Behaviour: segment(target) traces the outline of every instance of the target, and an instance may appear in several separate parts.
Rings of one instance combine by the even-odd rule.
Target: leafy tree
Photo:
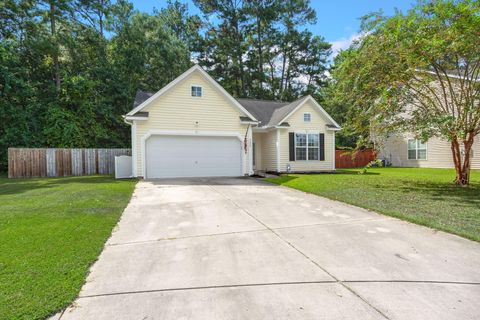
[[[167,8],[153,14],[145,14],[135,11],[129,2],[121,0],[113,4],[106,0],[54,0],[50,1],[8,0],[0,6],[0,171],[6,170],[7,147],[124,147],[129,145],[130,131],[120,116],[130,110],[136,89],[156,90],[170,81],[190,66],[190,43],[199,36],[198,29],[201,18],[189,16],[185,7],[177,2],[171,2]]]
[[[193,61],[198,61],[232,94],[239,97],[290,100],[307,93],[317,95],[325,84],[323,75],[330,46],[322,39],[305,30],[306,26],[315,20],[315,14],[307,0],[224,0],[220,1],[200,0],[194,1],[204,13],[202,17],[189,14],[187,5],[177,0],[169,0],[165,8],[148,13],[138,12],[128,0],[4,0],[0,6],[0,171],[6,170],[7,147],[127,147],[130,140],[130,128],[123,123],[121,116],[131,109],[135,92],[139,89],[150,91],[158,90],[190,67]]]
[[[327,58],[330,53],[330,45],[321,37],[313,35],[304,27],[316,21],[316,15],[308,0],[291,0],[287,1],[269,0],[221,1],[195,0],[195,4],[200,8],[206,17],[207,28],[203,44],[204,48],[199,55],[199,63],[206,67],[217,80],[230,92],[238,97],[251,97],[267,99],[292,100],[303,94],[314,93],[324,84],[324,74],[326,70]]]
[[[424,141],[430,137],[437,136],[450,141],[456,172],[455,184],[464,185],[469,184],[470,160],[474,139],[480,132],[480,27],[480,5],[478,1],[468,0],[421,1],[405,15],[398,11],[393,17],[386,17],[380,14],[372,14],[364,19],[363,30],[367,35],[352,48],[334,73],[338,91],[345,103],[351,105],[349,121],[361,136],[368,137],[371,130],[378,136],[384,136],[393,131],[411,131]]]
[[[314,96],[317,100],[321,102],[325,110],[342,126],[342,130],[335,134],[336,142],[336,147],[342,149],[353,149],[365,146],[365,141],[360,139],[356,127],[351,125],[351,121],[348,120],[355,116],[350,114],[350,106],[343,95],[339,93],[339,86],[337,72],[338,66],[341,66],[345,59],[348,59],[349,54],[354,49],[347,49],[339,52],[334,58],[329,70],[331,76],[326,81],[326,85],[317,93]]]
[[[205,40],[209,50],[200,61],[203,65],[207,66],[215,78],[220,79],[220,83],[224,86],[226,90],[238,97],[247,97],[244,61],[243,55],[247,50],[247,45],[245,36],[247,19],[244,1],[238,0],[233,1],[229,0],[222,0],[218,1],[210,0],[194,0],[194,3],[200,8],[207,18],[214,15],[220,19],[220,23],[217,25],[210,23],[207,30]]]

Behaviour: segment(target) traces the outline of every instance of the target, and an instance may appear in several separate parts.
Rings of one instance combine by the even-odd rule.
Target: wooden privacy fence
[[[336,168],[349,168],[364,167],[370,162],[376,159],[376,155],[374,150],[370,149],[365,149],[363,150],[356,151],[355,155],[352,159],[352,152],[348,150],[336,150],[335,157],[335,162]]]
[[[115,156],[126,155],[131,155],[131,149],[85,149],[47,148],[8,148],[8,178],[50,177],[73,176],[101,174],[113,174],[115,167]]]

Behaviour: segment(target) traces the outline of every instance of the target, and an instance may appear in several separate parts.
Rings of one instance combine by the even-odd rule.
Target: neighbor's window
[[[304,122],[311,122],[311,114],[309,113],[305,113],[303,114]]]
[[[191,89],[191,95],[194,97],[201,97],[202,95],[202,87],[198,86],[192,86]]]
[[[426,160],[427,152],[427,145],[420,140],[416,139],[409,139],[408,142],[408,159],[411,160]]]
[[[295,160],[319,160],[319,137],[318,133],[311,134],[301,133],[295,133]]]

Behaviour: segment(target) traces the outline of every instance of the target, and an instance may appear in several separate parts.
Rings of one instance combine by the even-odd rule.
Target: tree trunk
[[[460,186],[467,186],[470,181],[470,176],[471,162],[470,164],[471,151],[473,144],[475,136],[471,133],[469,133],[466,140],[463,141],[463,154],[457,137],[452,138],[451,145],[452,152],[456,173],[456,177],[454,183]]]
[[[257,34],[258,40],[257,38],[258,57],[259,61],[257,62],[259,63],[258,68],[260,76],[259,83],[259,90],[263,90],[263,80],[264,76],[263,65],[262,38],[261,22],[260,17],[257,16]]]
[[[52,57],[54,65],[54,76],[57,93],[61,89],[59,64],[58,49],[56,35],[56,26],[55,13],[56,9],[54,1],[52,1],[54,0],[50,1],[50,24],[52,37],[54,38],[55,46],[55,52],[53,53],[53,57]]]
[[[275,89],[276,91],[275,74],[275,67],[272,61],[269,61],[270,69],[270,79],[271,87],[272,97],[275,101],[276,98]]]
[[[282,72],[281,70],[281,72],[280,89],[279,96],[281,97],[283,92],[284,82],[285,73],[286,63],[287,56],[285,47],[283,50]]]

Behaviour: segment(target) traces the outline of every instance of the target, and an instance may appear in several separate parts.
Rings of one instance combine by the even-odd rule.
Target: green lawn
[[[89,267],[96,259],[129,200],[136,181],[132,180],[116,180],[109,176],[90,176],[82,177],[31,179],[17,180],[0,177],[0,319],[42,319],[66,306],[75,299],[86,277]]]
[[[480,171],[473,171],[471,177],[471,186],[463,188],[454,186],[452,182],[455,176],[454,170],[446,169],[392,168],[371,168],[367,174],[358,174],[359,170],[350,169],[346,170],[339,170],[339,174],[291,175],[268,179],[268,181],[369,209],[380,213],[459,235],[473,240],[480,241]]]

